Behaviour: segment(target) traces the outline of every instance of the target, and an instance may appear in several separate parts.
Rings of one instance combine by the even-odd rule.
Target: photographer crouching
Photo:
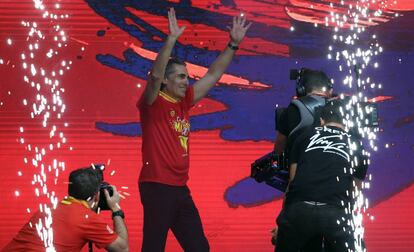
[[[92,243],[99,248],[104,248],[109,251],[120,252],[129,251],[128,238],[128,233],[124,221],[124,214],[119,205],[120,201],[120,197],[118,192],[115,187],[103,182],[103,166],[95,167],[93,164],[92,167],[78,169],[71,172],[69,177],[68,192],[69,196],[62,200],[55,210],[54,208],[51,213],[52,219],[51,227],[53,228],[53,245],[56,251],[81,251],[85,244],[89,242],[89,250],[92,251]],[[6,247],[2,249],[3,252],[32,251],[45,251],[45,246],[44,241],[40,239],[36,225],[40,220],[45,223],[46,214],[41,211],[37,211],[23,227]],[[111,210],[114,230],[106,223],[104,218],[101,214],[97,214],[98,208]]]
[[[289,183],[287,188],[283,207],[277,219],[278,228],[276,240],[276,252],[294,252],[303,251],[307,243],[315,237],[324,237],[324,243],[329,245],[329,251],[354,251],[354,234],[351,212],[354,201],[351,195],[355,195],[356,187],[360,187],[361,181],[366,177],[367,165],[364,158],[362,146],[359,140],[344,130],[343,118],[340,112],[341,107],[345,107],[344,102],[339,99],[327,101],[320,113],[321,127],[310,127],[297,137],[292,146],[289,157]]]

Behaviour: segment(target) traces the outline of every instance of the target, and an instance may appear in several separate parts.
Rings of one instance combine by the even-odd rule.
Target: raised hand
[[[233,44],[238,45],[244,37],[247,31],[251,25],[252,24],[250,21],[250,23],[246,25],[246,17],[244,16],[237,16],[233,17],[233,24],[231,28],[229,27],[228,27],[230,30],[230,35],[231,41]]]
[[[170,9],[168,12],[169,28],[170,32],[169,36],[172,38],[176,39],[182,34],[186,27],[184,26],[180,27],[178,26],[174,8],[170,8]]]

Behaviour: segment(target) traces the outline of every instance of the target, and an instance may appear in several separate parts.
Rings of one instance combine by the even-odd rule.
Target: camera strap
[[[326,99],[326,98],[321,96],[315,95],[308,95],[310,96],[305,96],[298,99],[292,101],[291,103],[299,110],[300,116],[300,121],[298,125],[291,131],[288,137],[289,138],[299,130],[300,130],[308,126],[312,126],[317,118],[315,118],[315,110],[317,107],[325,105]]]
[[[303,99],[301,99],[301,101],[306,108],[313,117],[315,116],[315,111],[316,107],[323,106],[325,103],[325,98],[318,96],[312,96],[314,95],[310,96],[303,97]],[[316,119],[315,117],[314,119]]]

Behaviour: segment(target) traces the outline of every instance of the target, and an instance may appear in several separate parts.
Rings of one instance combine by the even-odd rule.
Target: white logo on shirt
[[[350,157],[349,153],[345,150],[343,149],[346,149],[347,144],[342,142],[336,143],[332,140],[336,138],[337,139],[341,139],[347,134],[338,131],[334,133],[338,133],[340,134],[325,136],[321,136],[320,132],[318,130],[315,135],[314,135],[310,138],[310,142],[305,151],[306,152],[317,149],[323,149],[323,152],[327,152],[335,154],[340,156],[344,158],[349,162],[350,161]]]

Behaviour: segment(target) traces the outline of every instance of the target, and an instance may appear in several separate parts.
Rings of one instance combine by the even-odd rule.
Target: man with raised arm
[[[139,187],[144,213],[144,222],[142,251],[156,252],[164,251],[168,231],[171,229],[184,251],[209,251],[209,245],[204,233],[200,217],[187,186],[189,165],[189,136],[190,132],[189,111],[194,104],[202,99],[221,77],[231,61],[250,24],[246,24],[246,17],[234,17],[232,26],[230,30],[230,41],[225,49],[212,64],[205,75],[189,87],[188,74],[185,63],[177,59],[170,59],[171,52],[179,36],[184,32],[185,28],[178,26],[174,9],[169,9],[168,16],[170,33],[156,58],[152,69],[149,75],[144,93],[137,104],[140,114],[142,130],[142,156],[143,164],[139,179]]]

